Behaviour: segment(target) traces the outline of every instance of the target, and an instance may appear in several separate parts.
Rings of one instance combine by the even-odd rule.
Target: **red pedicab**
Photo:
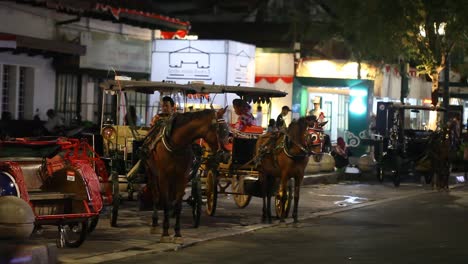
[[[58,225],[59,236],[57,240],[57,247],[79,247],[84,241],[88,233],[92,231],[97,224],[99,214],[103,207],[103,196],[106,203],[111,201],[111,193],[108,189],[102,197],[100,181],[104,183],[108,182],[108,175],[104,164],[96,153],[86,142],[76,139],[54,138],[44,139],[17,139],[0,142],[0,183],[2,183],[0,195],[16,195],[30,204],[35,215],[35,226],[37,230],[43,225]]]

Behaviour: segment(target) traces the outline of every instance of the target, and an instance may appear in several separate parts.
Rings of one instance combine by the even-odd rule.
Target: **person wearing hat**
[[[238,120],[234,125],[233,123],[233,128],[238,130],[240,131],[244,131],[247,126],[251,126],[256,125],[255,119],[251,112],[251,107],[248,103],[241,99],[234,99],[233,102],[233,107],[235,112],[238,116]]]
[[[325,122],[325,115],[320,106],[321,97],[315,97],[312,102],[313,102],[314,107],[313,109],[309,111],[309,115],[312,115],[316,117],[319,122]]]
[[[284,120],[284,117],[291,111],[289,107],[287,106],[283,106],[282,109],[281,113],[278,116],[276,120],[276,125],[279,131],[280,130],[285,129],[287,128],[286,123]]]

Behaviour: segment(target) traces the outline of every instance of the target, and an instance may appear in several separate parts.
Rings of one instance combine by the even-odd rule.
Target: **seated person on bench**
[[[233,101],[233,105],[235,113],[239,116],[237,122],[232,125],[233,128],[240,131],[245,131],[245,129],[249,126],[257,125],[256,124],[255,119],[251,112],[251,107],[248,103],[241,99],[234,99]]]
[[[231,125],[233,129],[242,132],[246,133],[259,134],[263,134],[263,128],[256,125],[256,121],[254,117],[251,112],[251,107],[248,103],[241,99],[234,99],[233,102],[234,111],[238,116],[237,122]]]

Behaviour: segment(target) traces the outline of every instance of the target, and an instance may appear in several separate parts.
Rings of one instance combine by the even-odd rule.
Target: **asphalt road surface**
[[[122,263],[251,263],[392,263],[468,263],[468,188],[464,187],[446,192],[437,192],[419,195],[407,199],[383,203],[335,214],[321,218],[309,219],[295,226],[289,225],[269,228],[238,236],[204,242],[188,248],[173,252],[137,256],[112,262],[113,264]]]

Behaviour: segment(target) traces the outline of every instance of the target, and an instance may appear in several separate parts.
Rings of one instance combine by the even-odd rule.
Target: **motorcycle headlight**
[[[116,129],[111,126],[105,126],[102,130],[102,135],[105,140],[112,140],[116,138]]]
[[[20,193],[18,187],[15,182],[14,178],[8,173],[6,172],[0,171],[0,196],[8,196],[8,195],[20,197]]]

